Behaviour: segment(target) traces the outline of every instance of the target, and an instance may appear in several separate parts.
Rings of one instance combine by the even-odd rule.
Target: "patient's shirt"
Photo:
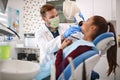
[[[63,50],[61,49],[57,52],[55,64],[56,68],[56,80],[58,77],[61,73],[63,69],[65,69],[68,64],[69,64],[68,57],[71,57],[73,59],[80,55],[89,50],[92,50],[92,47],[84,45],[81,45],[79,46],[74,50],[70,53],[69,54],[68,56],[63,59]]]
[[[71,57],[73,59],[80,55],[81,54],[89,50],[96,49],[94,44],[92,43],[94,42],[87,41],[80,39],[82,40],[78,40],[74,42],[69,46],[67,47],[63,50],[61,49],[57,52],[55,64],[56,68],[56,80],[61,73],[63,69],[62,68],[64,65],[64,68],[69,64],[68,57]]]
[[[74,42],[63,50],[63,58],[64,58],[70,54],[68,53],[70,53],[79,46],[82,45],[84,45],[89,46],[94,48],[96,46],[92,43],[94,42],[88,41],[86,41],[82,39],[78,40]]]

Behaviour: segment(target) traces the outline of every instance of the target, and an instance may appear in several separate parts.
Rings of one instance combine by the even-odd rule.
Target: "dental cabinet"
[[[17,59],[20,60],[31,61],[35,62],[39,62],[39,60],[40,54],[39,56],[40,49],[36,47],[28,47],[20,46],[16,46],[17,55]]]
[[[40,51],[36,44],[35,37],[33,33],[25,33],[24,36],[24,44],[16,44],[17,55],[17,59],[21,60],[34,61],[35,61],[39,62],[38,58],[40,57],[39,54]]]

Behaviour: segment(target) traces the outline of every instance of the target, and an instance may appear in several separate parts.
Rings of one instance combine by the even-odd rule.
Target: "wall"
[[[85,17],[85,21],[87,19],[94,14],[93,9],[94,5],[93,0],[76,0],[76,3],[80,9],[83,14],[83,16]]]
[[[104,17],[108,20],[116,20],[116,9],[115,4],[116,6],[116,0],[76,0],[77,5],[78,5],[81,10],[82,14],[83,13],[85,17],[85,19],[87,19],[92,16],[95,15],[99,15]],[[107,2],[107,6],[106,4]]]
[[[116,6],[117,10],[116,8],[117,20],[117,37],[120,33],[120,0],[116,0]],[[116,75],[116,80],[120,80],[120,67],[118,67],[116,71],[117,72]],[[119,66],[120,64],[120,47],[118,47],[118,53],[117,57],[118,55],[117,59]]]
[[[10,7],[14,9],[16,9],[20,11],[20,18],[19,16],[20,21],[19,24],[20,22],[19,31],[18,35],[19,34],[21,38],[22,39],[19,39],[15,37],[10,43],[11,47],[12,45],[11,50],[11,58],[15,58],[17,57],[16,53],[17,53],[16,49],[17,50],[15,46],[16,46],[17,43],[24,43],[24,33],[34,33],[37,28],[39,28],[39,27],[43,22],[42,23],[39,10],[41,6],[41,5],[45,4],[46,0],[16,0],[18,1],[14,0],[8,0],[8,3],[7,8]],[[7,21],[7,16],[6,19]]]
[[[23,18],[24,20],[23,24],[25,32],[26,33],[34,33],[36,28],[37,30],[39,27],[43,22],[40,16],[40,7],[47,2],[45,1],[47,0],[24,0],[25,5],[24,6],[24,10],[23,8],[24,12]]]
[[[45,0],[16,0],[18,1],[14,0],[9,0],[8,2],[8,6],[6,7],[11,7],[11,8],[20,10],[20,30],[19,34],[23,37],[23,34],[26,33],[34,33],[35,29],[36,29],[40,26],[42,22],[41,23],[40,11],[39,13],[40,6],[44,4],[45,2]]]

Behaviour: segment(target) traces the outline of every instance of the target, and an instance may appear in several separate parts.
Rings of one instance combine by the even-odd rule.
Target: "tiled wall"
[[[24,4],[25,2],[23,11],[24,13],[23,18],[24,22],[23,23],[24,33],[34,33],[36,29],[38,29],[41,24],[42,22],[43,24],[43,22],[40,16],[40,7],[47,2],[45,1],[47,0],[24,0]]]

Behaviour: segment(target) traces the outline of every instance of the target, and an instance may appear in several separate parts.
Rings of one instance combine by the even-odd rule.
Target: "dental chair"
[[[92,71],[96,64],[100,59],[102,55],[104,55],[109,48],[115,44],[114,39],[114,34],[111,32],[107,32],[105,33],[104,33],[100,35],[95,39],[94,40],[93,42],[96,46],[98,50],[98,52],[96,49],[90,50],[86,52],[85,52],[74,59],[73,60],[69,59],[70,63],[64,70],[59,77],[58,80],[93,80],[91,77],[92,75],[90,74],[94,71]],[[95,80],[95,76],[94,75],[94,79]],[[98,74],[97,76],[99,76]]]

